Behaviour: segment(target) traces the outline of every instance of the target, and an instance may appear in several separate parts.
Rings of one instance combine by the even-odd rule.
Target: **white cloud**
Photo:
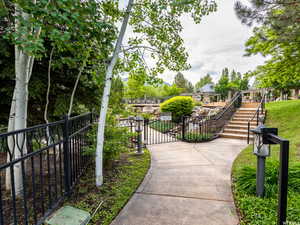
[[[183,25],[184,29],[182,33],[182,36],[185,42],[185,45],[189,54],[189,62],[193,67],[188,71],[183,72],[187,79],[195,83],[203,76],[210,72],[213,76],[215,81],[218,81],[218,76],[223,68],[227,67],[244,73],[255,68],[258,65],[263,63],[264,58],[260,56],[244,57],[244,43],[251,35],[251,28],[241,24],[234,12],[234,0],[218,0],[218,11],[208,16],[204,17],[200,24],[194,24],[191,18],[186,16],[182,18]],[[176,73],[172,72],[166,72],[160,77],[171,83]]]

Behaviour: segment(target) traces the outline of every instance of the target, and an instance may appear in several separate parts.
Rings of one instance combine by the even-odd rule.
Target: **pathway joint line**
[[[157,196],[168,197],[181,198],[190,199],[201,200],[218,201],[223,202],[227,202],[231,203],[235,201],[231,200],[219,199],[212,198],[196,197],[186,196],[180,195],[164,194],[155,193],[147,192],[134,192],[137,194],[150,195]]]

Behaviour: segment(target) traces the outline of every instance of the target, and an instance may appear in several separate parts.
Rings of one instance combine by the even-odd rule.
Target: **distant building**
[[[197,90],[196,93],[198,100],[203,102],[206,103],[214,102],[219,101],[221,95],[215,92],[215,88],[214,84],[210,83],[211,84],[207,84]]]

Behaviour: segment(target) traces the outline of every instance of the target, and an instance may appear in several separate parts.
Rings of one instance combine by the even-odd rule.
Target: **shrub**
[[[172,118],[174,122],[178,122],[181,120],[182,116],[187,116],[191,115],[194,106],[194,102],[192,98],[187,96],[178,96],[171,98],[160,104],[160,108],[162,112],[171,112],[172,114]]]
[[[202,106],[203,104],[203,103],[199,101],[195,101],[194,104],[196,106]]]
[[[154,116],[150,113],[141,113],[141,115],[144,119],[148,119],[149,120],[153,118]]]
[[[123,152],[127,151],[129,143],[129,140],[134,134],[128,131],[130,130],[126,127],[119,127],[117,126],[117,122],[114,116],[110,115],[108,115],[105,130],[104,139],[105,137],[103,152],[103,157],[104,163],[108,163],[108,162],[119,158],[120,153]],[[97,125],[94,125],[92,129],[89,133],[90,146],[89,147],[85,149],[85,154],[95,154],[96,147],[97,131]]]

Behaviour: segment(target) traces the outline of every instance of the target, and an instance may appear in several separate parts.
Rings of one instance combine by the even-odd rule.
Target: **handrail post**
[[[250,142],[250,123],[248,120],[248,130],[247,143],[248,145]]]
[[[278,210],[278,225],[284,225],[286,221],[287,215],[287,203],[288,183],[288,173],[289,153],[289,141],[284,139],[280,145],[280,162],[279,183],[279,192],[278,201],[279,205]]]
[[[182,120],[182,139],[184,142],[185,138],[185,118],[183,115]]]
[[[69,116],[67,115],[65,116],[64,116],[63,135],[63,152],[64,170],[64,174],[65,192],[66,196],[70,196],[71,190],[71,175],[70,160],[69,137]]]

